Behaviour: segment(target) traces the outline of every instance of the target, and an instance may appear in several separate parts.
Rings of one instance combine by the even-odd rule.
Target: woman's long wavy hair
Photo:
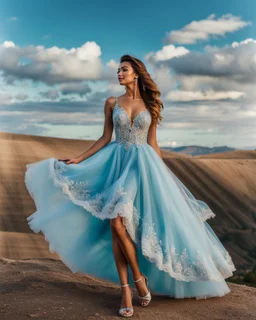
[[[163,118],[160,113],[164,107],[163,102],[159,98],[161,93],[156,84],[152,79],[146,68],[144,64],[141,60],[130,55],[123,55],[120,59],[120,63],[125,61],[129,61],[134,71],[138,76],[138,83],[140,94],[145,104],[150,112],[152,117],[152,121],[159,124]]]

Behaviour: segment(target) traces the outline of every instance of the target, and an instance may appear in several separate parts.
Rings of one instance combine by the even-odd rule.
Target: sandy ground
[[[0,259],[0,320],[20,320],[32,318],[41,319],[120,319],[117,313],[120,302],[120,289],[116,285],[81,274],[74,274],[60,261],[49,259],[36,259],[20,260]],[[176,299],[158,296],[154,296],[150,306],[143,308],[139,306],[136,294],[133,302],[135,310],[133,319],[160,320],[170,319],[177,320],[199,320],[203,319],[220,320],[241,319],[256,320],[256,288],[229,283],[231,292],[224,296],[198,300],[194,299]]]

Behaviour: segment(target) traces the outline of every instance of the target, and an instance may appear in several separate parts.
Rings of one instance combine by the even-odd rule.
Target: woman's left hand
[[[66,165],[67,164],[78,164],[80,162],[77,158],[73,158],[71,159],[59,159],[59,161],[64,161]]]

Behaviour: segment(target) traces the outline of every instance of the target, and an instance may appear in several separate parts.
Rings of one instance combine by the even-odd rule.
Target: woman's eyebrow
[[[129,66],[123,66],[120,68],[117,69],[119,70],[123,68],[127,68],[125,67],[129,68]]]

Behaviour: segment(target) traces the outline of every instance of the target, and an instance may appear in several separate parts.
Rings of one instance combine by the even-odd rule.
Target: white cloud
[[[160,50],[156,52],[152,52],[146,55],[145,58],[147,60],[150,62],[156,62],[168,60],[173,59],[173,58],[182,56],[188,53],[190,51],[183,47],[176,47],[173,45],[168,45],[166,46],[165,46]]]
[[[10,41],[4,41],[2,45],[3,48],[14,48],[15,46],[14,42]]]
[[[0,70],[2,70],[5,78],[13,82],[14,80],[29,79],[33,81],[39,81],[50,85],[58,83],[62,83],[71,81],[92,80],[97,80],[101,78],[102,68],[102,63],[100,59],[101,51],[100,47],[93,41],[87,42],[79,48],[72,48],[68,50],[64,48],[59,48],[55,46],[47,49],[43,46],[30,46],[21,48],[10,41],[5,41],[0,47]],[[24,63],[19,60],[23,58],[29,62]]]
[[[234,47],[234,48],[242,45],[246,45],[250,43],[255,43],[256,45],[256,40],[252,39],[253,38],[248,38],[248,39],[238,42],[234,42],[232,43],[232,47]]]
[[[188,24],[179,30],[173,30],[166,34],[166,39],[168,42],[182,44],[193,44],[200,40],[206,41],[212,36],[224,36],[228,33],[232,33],[245,27],[252,24],[250,21],[244,21],[239,17],[234,16],[231,14],[226,14],[215,20],[215,14],[211,14],[210,16],[204,19],[197,21],[193,21]]]
[[[151,62],[155,68],[165,67],[170,69],[174,73],[176,77],[187,77],[189,80],[192,76],[203,77],[210,77],[219,81],[224,80],[222,81],[236,82],[244,86],[246,83],[255,84],[256,80],[256,41],[252,39],[247,39],[243,41],[230,44],[232,45],[227,45],[222,48],[209,46],[205,47],[205,52],[190,52],[182,56],[166,60],[158,61],[151,58]]]

